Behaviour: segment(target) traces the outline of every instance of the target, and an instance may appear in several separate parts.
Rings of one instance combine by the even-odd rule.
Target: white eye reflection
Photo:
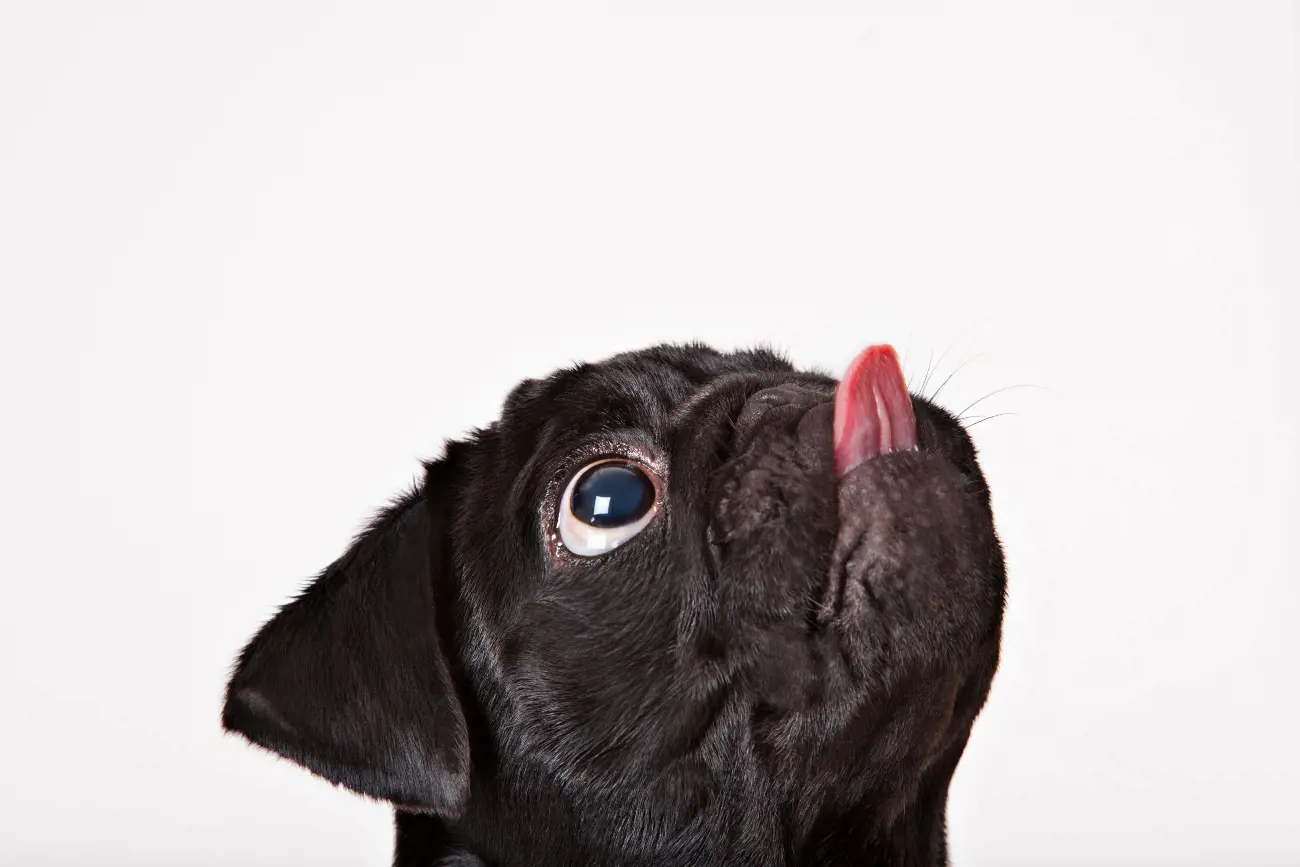
[[[612,550],[641,531],[653,517],[657,503],[657,484],[649,471],[633,461],[622,459],[605,459],[585,466],[568,482],[557,511],[557,526],[561,542],[573,554],[584,557],[598,556]]]

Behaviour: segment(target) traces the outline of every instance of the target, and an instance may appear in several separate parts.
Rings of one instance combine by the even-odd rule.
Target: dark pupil
[[[580,520],[594,527],[605,528],[624,526],[644,516],[652,507],[654,500],[654,486],[644,473],[630,466],[612,463],[598,465],[586,471],[574,487],[571,503],[571,512]]]

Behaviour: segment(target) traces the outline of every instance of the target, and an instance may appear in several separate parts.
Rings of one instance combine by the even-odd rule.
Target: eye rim
[[[571,563],[588,563],[596,561],[631,542],[648,528],[662,509],[666,486],[662,474],[651,462],[637,455],[623,454],[608,454],[600,457],[589,458],[569,475],[551,509],[550,553],[553,559]],[[591,528],[605,532],[629,531],[629,535],[606,549],[593,553],[581,553],[572,549],[564,540],[562,524],[567,516],[588,526],[572,515],[570,507],[572,496],[578,482],[594,469],[604,464],[618,464],[628,466],[640,472],[653,486],[653,500],[646,513],[630,524],[615,528]]]

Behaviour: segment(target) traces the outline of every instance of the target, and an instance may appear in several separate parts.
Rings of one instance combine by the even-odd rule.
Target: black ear
[[[437,607],[446,608],[450,579],[448,467],[442,462],[431,465],[424,486],[386,509],[344,555],[262,629],[243,650],[228,688],[223,715],[223,726],[335,783],[406,808],[454,817],[463,808],[469,792],[469,749],[466,723],[439,635]]]

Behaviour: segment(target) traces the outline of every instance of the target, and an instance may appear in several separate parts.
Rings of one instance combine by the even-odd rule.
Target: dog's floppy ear
[[[463,808],[469,792],[469,752],[467,727],[438,628],[438,607],[446,608],[451,592],[450,505],[455,485],[448,459],[429,465],[424,486],[388,507],[337,561],[263,627],[242,652],[227,690],[223,726],[335,783],[405,808],[453,817]]]

